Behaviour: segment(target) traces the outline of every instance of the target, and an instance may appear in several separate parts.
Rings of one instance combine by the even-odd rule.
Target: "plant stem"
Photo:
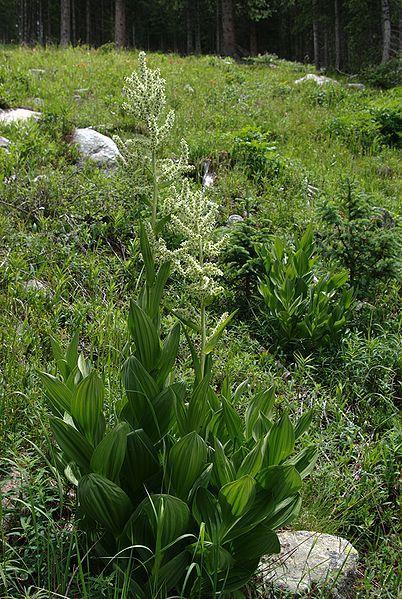
[[[156,158],[156,151],[154,148],[152,151],[152,168],[153,184],[153,188],[152,209],[151,222],[152,230],[156,236],[156,223],[157,219],[158,199],[158,183],[157,179]]]

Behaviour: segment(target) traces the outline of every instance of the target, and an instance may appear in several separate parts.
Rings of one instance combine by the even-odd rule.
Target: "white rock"
[[[31,119],[39,120],[41,113],[27,109],[19,108],[16,109],[2,110],[0,112],[0,124],[6,124],[6,125],[14,123],[27,121]]]
[[[24,285],[25,290],[27,291],[31,291],[41,293],[48,293],[49,289],[47,285],[41,281],[37,279],[32,279],[27,281]]]
[[[75,130],[72,142],[77,145],[81,154],[85,158],[93,161],[100,166],[111,168],[116,166],[121,155],[115,142],[110,138],[90,128],[80,128]]]
[[[278,534],[281,545],[281,553],[276,556],[270,556],[262,559],[259,568],[259,573],[263,581],[263,587],[268,593],[267,597],[273,596],[276,588],[294,594],[308,593],[314,588],[318,588],[326,594],[322,596],[330,598],[345,599],[353,596],[353,583],[357,575],[358,554],[355,548],[346,540],[340,537],[308,531],[285,531]]]
[[[317,85],[322,86],[328,84],[338,84],[338,81],[332,79],[325,76],[313,74],[307,74],[307,75],[295,81],[295,84],[299,84],[303,83],[307,81],[312,81],[316,83]]]
[[[236,225],[236,224],[244,221],[243,217],[242,216],[237,214],[232,214],[234,215],[230,215],[227,221],[227,225],[230,226]]]
[[[42,77],[45,73],[46,72],[44,69],[38,68],[32,68],[28,70],[33,76]]]
[[[357,83],[358,82],[354,83],[349,83],[348,82],[347,87],[363,91],[364,90],[366,89],[365,85],[361,83]]]
[[[0,148],[8,149],[10,144],[10,140],[4,137],[0,136]]]
[[[209,159],[204,162],[203,167],[204,172],[202,180],[202,187],[205,189],[213,186],[216,178],[216,173],[214,173],[211,169],[211,159],[210,161]]]

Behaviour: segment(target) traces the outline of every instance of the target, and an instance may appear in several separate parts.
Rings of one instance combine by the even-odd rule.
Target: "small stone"
[[[0,136],[0,148],[8,149],[10,144],[10,140],[4,137]]]
[[[39,280],[35,279],[31,279],[24,284],[24,287],[26,291],[32,291],[42,293],[48,293],[48,288],[46,284]]]
[[[365,85],[361,83],[349,83],[348,82],[347,87],[354,89],[356,89],[362,91],[366,89]]]
[[[216,178],[216,173],[214,173],[211,169],[211,159],[210,161],[209,159],[204,162],[203,167],[204,172],[202,180],[202,186],[205,190],[205,188],[209,188],[213,186]]]
[[[33,68],[29,69],[30,74],[31,74],[36,77],[42,77],[45,73],[46,72],[44,69],[38,68]]]
[[[269,556],[262,558],[259,568],[259,574],[262,579],[265,591],[275,593],[275,589],[285,591],[298,596],[302,594],[311,592],[314,587],[325,593],[325,598],[350,599],[354,596],[354,582],[357,577],[358,553],[351,543],[340,537],[315,532],[303,531],[283,531],[278,534],[282,550],[278,556]]]
[[[15,109],[0,110],[0,124],[4,124],[6,125],[14,123],[27,121],[31,119],[37,120],[41,117],[41,113],[26,109],[20,108]]]
[[[229,216],[227,222],[227,226],[232,226],[244,221],[244,219],[241,215],[235,214]]]
[[[338,84],[338,81],[322,75],[308,74],[307,75],[295,81],[295,84],[300,84],[308,81],[312,81],[316,83],[317,85],[321,86],[329,84]]]
[[[187,84],[184,86],[184,90],[191,94],[195,92],[194,88],[189,84]]]
[[[45,103],[45,102],[42,98],[36,97],[38,98],[34,98],[33,103],[34,101],[35,106],[39,107],[43,107]]]
[[[116,167],[119,160],[122,156],[115,142],[110,138],[90,128],[81,128],[75,130],[73,137],[72,142],[77,145],[80,152],[83,157],[94,162],[101,167],[112,168]]]

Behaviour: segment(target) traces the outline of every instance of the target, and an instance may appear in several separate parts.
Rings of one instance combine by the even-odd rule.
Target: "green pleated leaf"
[[[278,423],[274,424],[269,434],[266,455],[264,459],[265,466],[277,465],[285,459],[293,452],[295,441],[295,435],[293,426],[287,414],[285,412]]]
[[[131,301],[128,322],[129,331],[135,343],[137,357],[146,370],[150,372],[156,368],[160,355],[160,344],[157,330],[154,324],[150,318],[139,306],[136,302]]]
[[[205,377],[196,387],[190,399],[186,419],[186,429],[188,432],[195,431],[199,433],[203,433],[211,416],[211,410],[208,401],[209,378]]]
[[[291,521],[295,519],[299,515],[301,506],[301,498],[299,494],[296,494],[294,497],[286,499],[277,506],[274,511],[270,513],[264,521],[264,522],[269,528],[274,530],[281,528]]]
[[[93,448],[83,435],[73,427],[65,422],[61,419],[56,417],[50,417],[50,424],[58,444],[61,450],[66,457],[68,461],[75,462],[83,472],[88,472],[90,467],[90,462],[93,452]]]
[[[236,561],[245,561],[260,558],[264,555],[269,555],[279,553],[281,548],[279,540],[275,532],[267,527],[265,523],[261,523],[247,533],[236,538],[233,543],[233,551]]]
[[[222,403],[223,419],[228,432],[229,436],[233,441],[238,440],[243,441],[243,424],[241,419],[237,412],[223,395],[221,399]]]
[[[124,460],[121,477],[129,493],[133,495],[152,477],[160,470],[158,455],[150,439],[142,429],[138,429],[129,433],[127,437],[126,455]]]
[[[301,416],[301,417],[297,422],[296,426],[295,427],[295,437],[296,441],[304,432],[306,432],[310,425],[314,414],[314,410],[312,409],[311,409]]]
[[[217,498],[205,488],[200,487],[195,494],[192,511],[194,518],[200,526],[203,521],[205,523],[207,534],[212,541],[218,541],[220,528],[222,523],[222,516],[220,504]]]
[[[205,441],[194,431],[182,438],[172,447],[169,454],[168,465],[172,485],[179,497],[186,499],[190,490],[198,478],[206,467],[208,451]]]
[[[101,475],[95,473],[91,473],[83,477],[78,484],[78,499],[82,509],[88,516],[100,524],[116,536],[120,535],[132,512],[132,505],[130,499],[122,489],[114,483]]]
[[[166,434],[169,429],[174,410],[175,400],[175,393],[171,387],[167,387],[151,401],[149,403],[148,408],[142,415],[139,424],[150,437],[152,440],[156,441],[160,439]]]
[[[234,566],[229,571],[229,573],[223,572],[222,577],[222,585],[226,592],[232,592],[243,588],[250,580],[257,570],[259,560],[257,559],[239,562],[235,562]]]
[[[174,326],[165,340],[162,348],[157,366],[158,373],[157,376],[157,380],[158,384],[163,385],[167,377],[170,373],[176,359],[179,346],[180,336],[180,325],[179,323]]]
[[[236,518],[242,516],[249,508],[255,496],[255,481],[251,476],[245,475],[239,479],[223,486],[219,493],[219,499],[225,519],[229,515]]]
[[[160,538],[160,545],[162,550],[183,535],[191,530],[190,524],[191,520],[191,516],[190,511],[186,503],[173,495],[163,494],[154,494],[146,497],[137,508],[127,524],[125,532],[131,543],[143,543],[154,548],[159,534]]]
[[[123,421],[108,433],[94,450],[91,460],[91,470],[105,477],[114,482],[117,482],[126,452],[127,440],[127,436],[130,431],[130,426]]]
[[[130,356],[126,361],[123,367],[123,378],[129,405],[136,424],[140,428],[141,419],[146,411],[150,409],[149,407],[151,400],[159,394],[159,389],[154,380],[149,374],[142,364],[138,361],[136,357]]]
[[[151,577],[148,587],[150,593],[152,588],[162,589],[166,593],[178,585],[185,575],[187,567],[190,561],[190,556],[189,552],[185,550],[180,553],[164,564],[158,571],[157,578]],[[147,595],[151,598],[151,594]]]
[[[275,391],[273,386],[266,391],[255,394],[253,398],[252,398],[246,411],[245,419],[246,425],[246,435],[248,439],[252,437],[254,428],[260,414],[262,414],[269,419],[275,400]]]
[[[71,405],[71,413],[75,421],[90,442],[94,445],[98,424],[98,420],[103,410],[104,394],[104,388],[102,380],[96,372],[92,371],[89,375],[79,383],[75,394],[73,394]]]
[[[204,354],[208,354],[212,352],[223,333],[226,328],[237,312],[238,310],[233,311],[227,318],[222,321],[216,329],[211,337],[207,341],[204,348]]]
[[[279,502],[288,497],[293,495],[300,490],[302,483],[300,475],[294,466],[290,465],[281,465],[279,466],[273,466],[263,469],[258,473],[257,478],[258,483],[278,502]]]
[[[316,446],[309,446],[298,454],[287,461],[286,464],[290,464],[294,466],[299,473],[302,479],[309,475],[313,469],[317,460],[318,452]]]
[[[246,455],[241,464],[237,472],[236,478],[240,478],[242,476],[247,474],[255,478],[261,467],[263,459],[263,451],[264,441],[262,440],[256,444],[254,448]]]
[[[58,415],[63,416],[64,412],[70,412],[71,410],[72,394],[69,388],[61,381],[48,373],[40,372],[38,374],[45,388],[45,392],[52,411]]]
[[[235,479],[235,471],[231,463],[227,457],[225,453],[223,445],[220,443],[219,439],[215,438],[214,455],[214,474],[219,486],[223,486]]]

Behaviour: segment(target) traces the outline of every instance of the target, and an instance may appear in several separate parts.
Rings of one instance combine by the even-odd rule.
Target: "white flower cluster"
[[[145,53],[141,52],[138,59],[138,70],[133,72],[131,76],[126,78],[126,84],[122,92],[127,100],[123,103],[123,107],[140,122],[145,125],[147,135],[153,148],[155,149],[160,146],[169,133],[173,126],[175,117],[174,111],[170,110],[165,117],[166,95],[166,83],[165,79],[161,77],[159,69],[153,70],[148,68]]]
[[[192,190],[188,180],[183,180],[180,190],[172,185],[169,195],[162,204],[161,208],[168,221],[167,227],[176,235],[183,239],[176,250],[169,252],[169,256],[173,261],[176,271],[187,280],[191,292],[203,302],[207,304],[222,291],[218,281],[223,274],[221,270],[213,260],[218,257],[227,237],[215,238],[218,207],[216,203],[200,190]],[[166,246],[163,242],[160,246],[161,252],[167,253]]]

